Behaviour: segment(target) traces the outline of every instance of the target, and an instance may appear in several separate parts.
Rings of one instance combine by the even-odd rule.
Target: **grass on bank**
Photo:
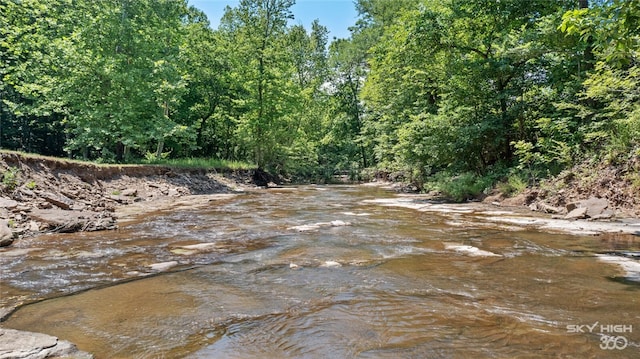
[[[248,170],[257,169],[256,165],[247,162],[226,160],[211,158],[178,158],[174,159],[162,158],[155,158],[153,159],[146,159],[141,161],[140,164],[157,165],[161,165],[171,167],[189,169],[211,169],[222,170],[226,169],[231,170]]]
[[[257,168],[257,166],[247,162],[226,160],[211,158],[188,158],[172,159],[166,158],[154,159],[141,159],[135,160],[125,163],[111,163],[99,161],[94,161],[48,156],[25,152],[1,149],[0,154],[9,154],[21,156],[25,158],[40,159],[51,161],[58,161],[103,167],[116,166],[158,165],[170,167],[189,169],[222,170],[249,170]]]

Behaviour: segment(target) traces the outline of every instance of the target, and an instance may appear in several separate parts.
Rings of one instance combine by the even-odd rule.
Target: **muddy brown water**
[[[306,186],[188,201],[182,201],[171,208],[148,214],[111,232],[43,236],[22,241],[0,253],[0,307],[21,307],[0,325],[9,328],[41,332],[70,341],[99,358],[589,358],[640,358],[640,282],[634,257],[640,250],[638,237],[629,235],[585,236],[541,232],[522,227],[497,225],[482,218],[502,214],[463,205],[427,212],[390,205],[401,196],[379,188],[360,186]],[[597,257],[604,253],[608,259],[626,255],[623,265]]]

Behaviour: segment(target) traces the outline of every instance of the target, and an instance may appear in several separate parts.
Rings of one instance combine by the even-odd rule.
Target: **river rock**
[[[50,209],[37,209],[32,211],[29,215],[33,220],[44,224],[50,231],[62,233],[66,233],[80,231],[93,231],[117,228],[116,221],[113,217],[106,212],[99,213],[90,211],[81,211]]]
[[[342,266],[339,262],[333,261],[326,261],[320,265],[320,267],[324,267],[331,268],[341,267]]]
[[[594,197],[590,197],[589,199],[570,203],[566,205],[567,212],[569,212],[565,218],[568,219],[582,219],[586,218],[599,219],[607,219],[613,217],[613,212],[607,210],[609,203],[606,199]]]
[[[541,202],[536,202],[532,203],[529,207],[533,210],[535,211],[539,211],[551,214],[560,214],[564,212],[565,213],[563,208],[559,207],[552,206],[544,202],[540,201]]]
[[[565,209],[566,207],[567,212],[571,212],[572,211],[580,206],[580,202],[571,202],[567,204],[566,203]]]
[[[3,207],[8,209],[11,210],[17,207],[19,203],[17,201],[10,199],[2,197],[0,197],[0,207]]]
[[[130,204],[131,202],[130,198],[122,195],[117,195],[113,194],[108,197],[108,198],[118,203],[123,204]]]
[[[330,222],[319,222],[314,224],[300,225],[286,228],[289,230],[296,230],[300,232],[308,231],[317,230],[321,228],[336,227],[350,226],[351,224],[350,222],[346,222],[341,220],[335,220]]]
[[[19,195],[23,198],[23,201],[25,197],[28,198],[33,199],[31,198],[36,198],[37,196],[34,191],[24,187],[20,187],[18,191],[19,191]]]
[[[565,219],[573,220],[574,219],[583,219],[587,217],[587,208],[583,207],[579,207],[570,211],[565,217]]]
[[[180,255],[192,255],[197,253],[215,249],[220,245],[216,243],[201,243],[199,244],[180,246],[171,250],[172,253]]]
[[[122,191],[121,195],[127,197],[135,197],[139,194],[138,193],[137,189],[133,188],[131,189],[126,189]]]
[[[449,243],[445,243],[445,249],[449,250],[453,250],[460,253],[470,256],[475,257],[499,257],[502,255],[491,252],[483,250],[479,248],[473,246],[456,244]]]
[[[90,354],[85,352],[79,351],[75,345],[67,341],[59,340],[58,338],[44,334],[0,328],[0,359],[40,359],[51,358],[90,359],[94,357]]]
[[[15,236],[13,232],[9,226],[7,221],[5,220],[0,220],[0,247],[3,247],[8,246],[12,244],[15,238]]]
[[[592,197],[584,201],[581,201],[581,206],[587,208],[587,216],[592,218],[597,216],[603,214],[606,209],[607,209],[609,205],[608,200],[601,198]]]
[[[116,218],[112,216],[105,215],[103,214],[109,212],[105,212],[97,216],[100,218],[95,218],[88,223],[83,229],[85,231],[93,231],[110,230],[117,229],[118,227]]]
[[[74,203],[74,201],[67,197],[61,194],[57,195],[47,192],[39,192],[39,196],[52,204],[64,210],[70,210]]]
[[[590,217],[594,220],[607,220],[613,218],[615,215],[616,214],[612,211],[610,210],[606,210],[602,212],[603,213]]]

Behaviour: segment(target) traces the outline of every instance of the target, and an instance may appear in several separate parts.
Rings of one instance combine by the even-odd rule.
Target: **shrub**
[[[494,181],[490,176],[481,176],[468,172],[453,176],[450,174],[445,172],[441,172],[434,176],[434,181],[424,186],[440,191],[445,196],[450,198],[455,201],[460,202],[478,197],[492,188]]]
[[[527,182],[518,175],[513,174],[508,176],[506,180],[497,184],[498,190],[507,196],[512,196],[520,193],[527,188]]]
[[[14,167],[9,167],[6,171],[2,173],[2,183],[7,190],[11,191],[15,189],[18,185],[19,183],[19,174],[20,170],[18,168]]]

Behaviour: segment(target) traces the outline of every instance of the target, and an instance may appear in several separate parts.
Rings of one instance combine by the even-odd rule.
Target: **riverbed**
[[[568,233],[562,228],[577,225],[573,222],[559,221],[555,228],[542,226],[543,219],[475,204],[449,205],[369,186],[302,186],[236,194],[186,197],[139,216],[133,207],[118,231],[49,235],[25,239],[0,252],[0,307],[19,308],[2,323],[2,327],[46,333],[67,340],[98,358],[470,358],[606,357],[637,358],[640,353],[640,240],[634,227],[621,222],[621,233],[593,235],[587,224]]]

